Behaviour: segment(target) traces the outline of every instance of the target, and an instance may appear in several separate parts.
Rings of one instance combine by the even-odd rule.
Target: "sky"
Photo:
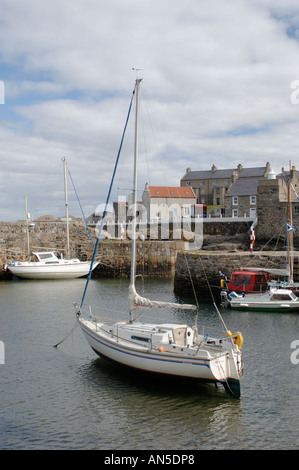
[[[263,167],[268,161],[276,174],[294,164],[299,170],[299,9],[297,0],[111,0],[52,0],[48,2],[37,0],[1,0],[0,24],[0,221],[15,221],[25,218],[25,195],[32,219],[47,215],[62,217],[65,213],[63,167],[62,158],[66,160],[81,206],[86,218],[105,203],[128,111],[136,77],[142,78],[141,95],[139,190],[141,197],[144,184],[178,186],[188,167],[194,170],[209,170],[213,164],[218,168],[235,168],[239,163],[246,167]],[[134,115],[132,111],[110,202],[126,198],[132,189],[131,165],[133,151]],[[72,183],[68,177],[69,213],[80,217],[81,212]]]

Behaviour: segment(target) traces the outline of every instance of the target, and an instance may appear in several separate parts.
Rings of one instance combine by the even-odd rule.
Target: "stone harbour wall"
[[[174,277],[177,257],[178,252],[183,251],[188,247],[188,243],[183,241],[159,241],[137,241],[136,246],[136,274],[141,275],[155,277]],[[96,276],[109,277],[129,277],[131,266],[131,241],[127,240],[123,241],[113,241],[105,240],[99,244],[98,252],[98,256],[100,263],[94,272]]]
[[[174,277],[177,253],[186,249],[189,244],[181,240],[168,241],[162,240],[137,241],[136,259],[137,263],[137,274],[158,277]],[[131,240],[114,240],[104,239],[100,241],[95,259],[101,261],[93,272],[93,276],[112,277],[126,277],[130,276],[131,258]],[[1,222],[0,227],[0,273],[6,278],[8,273],[4,271],[4,266],[13,261],[27,258],[27,234],[25,222]],[[66,257],[66,225],[61,222],[42,222],[29,229],[30,251],[55,251],[58,255],[62,254]],[[84,222],[71,222],[70,227],[70,257],[76,257],[83,261],[92,259],[94,248]],[[95,244],[96,238],[95,229],[90,229]]]
[[[181,240],[153,240],[137,241],[137,275],[156,277],[171,277],[174,281],[174,291],[178,294],[187,294],[193,291],[189,273],[191,273],[193,283],[196,291],[200,293],[209,293],[208,285],[216,292],[219,292],[220,281],[219,270],[229,278],[234,270],[247,266],[285,268],[285,252],[269,251],[265,252],[255,251],[251,254],[248,250],[248,236],[249,224],[234,224],[226,225],[222,222],[214,222],[209,225],[211,229],[207,230],[208,225],[204,224],[203,245],[201,251],[194,251],[194,244]],[[96,258],[100,263],[93,272],[93,277],[129,277],[131,265],[131,240],[104,239],[100,241]],[[5,279],[10,275],[4,268],[5,264],[15,260],[20,260],[27,256],[27,235],[25,222],[1,222],[0,227],[0,278]],[[30,251],[55,251],[58,255],[62,253],[66,256],[66,225],[61,222],[36,223],[30,230]],[[85,260],[91,260],[93,253],[93,246],[86,227],[84,223],[79,221],[70,223],[70,256]],[[299,253],[295,254],[295,280],[299,279]],[[91,229],[94,243],[96,239],[95,230]]]
[[[39,222],[29,229],[29,252],[36,251],[55,251],[59,254],[66,255],[67,246],[66,233],[66,224],[62,222]],[[8,261],[15,260],[20,260],[27,256],[28,250],[28,245],[26,223],[22,222],[0,222],[0,261],[2,264]],[[85,225],[79,221],[70,223],[70,256],[79,258],[83,260],[91,256],[93,252],[93,247]],[[92,230],[93,234],[93,238],[95,238],[94,230]]]

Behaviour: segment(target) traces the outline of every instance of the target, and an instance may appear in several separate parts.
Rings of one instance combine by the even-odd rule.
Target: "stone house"
[[[270,170],[270,165],[268,161],[264,167],[245,168],[240,164],[234,169],[217,169],[215,165],[211,166],[211,170],[201,171],[191,171],[190,167],[186,171],[186,173],[181,180],[181,186],[186,187],[192,187],[192,188],[197,198],[197,204],[205,204],[211,206],[218,206],[221,210],[222,215],[228,216],[226,212],[226,198],[231,188],[239,180],[243,180],[235,186],[234,197],[238,196],[237,191],[242,188],[243,183],[248,187],[246,191],[250,190],[249,186],[252,186],[251,191],[254,190],[254,186],[256,186],[259,179],[267,177]],[[256,196],[256,192],[252,196]]]
[[[269,240],[279,234],[284,238],[287,232],[288,210],[289,205],[291,223],[294,229],[294,236],[298,241],[299,227],[299,185],[298,172],[294,165],[290,171],[285,171],[282,168],[282,172],[273,179],[266,179],[258,181],[257,196],[257,208],[258,222],[255,230],[257,239]],[[288,191],[288,181],[290,183]],[[290,199],[290,205],[287,204]]]
[[[148,221],[153,220],[170,220],[185,217],[191,217],[192,208],[196,203],[196,197],[192,188],[190,187],[172,187],[150,186],[146,183],[142,198],[142,204],[146,211]]]
[[[225,199],[225,217],[256,217],[257,190],[259,179],[255,178],[243,178],[241,179],[237,179],[235,182],[227,192]]]

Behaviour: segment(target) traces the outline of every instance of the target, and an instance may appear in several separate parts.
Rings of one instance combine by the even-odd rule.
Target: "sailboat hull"
[[[170,377],[194,379],[200,382],[218,382],[224,385],[227,391],[233,395],[240,397],[239,372],[235,370],[235,358],[228,357],[227,353],[213,357],[206,351],[190,348],[177,347],[177,352],[168,351],[163,347],[152,348],[150,344],[144,346],[136,345],[127,345],[112,333],[110,336],[102,332],[100,327],[94,322],[79,318],[79,322],[87,341],[96,354],[101,357],[127,367],[152,374],[158,374]],[[232,380],[235,384],[233,392],[229,384]]]
[[[9,271],[14,275],[21,278],[28,279],[44,279],[42,280],[51,279],[71,279],[78,278],[86,276],[89,272],[90,268],[90,262],[65,263],[65,261],[60,264],[50,265],[46,265],[42,263],[34,262],[21,262],[17,263],[13,266],[8,267]],[[94,269],[98,263],[93,263],[93,269]]]

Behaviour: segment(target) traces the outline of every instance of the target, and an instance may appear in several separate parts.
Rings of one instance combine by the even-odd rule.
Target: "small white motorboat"
[[[256,310],[283,311],[299,311],[299,298],[289,289],[270,288],[268,291],[258,294],[239,294],[235,292],[230,292],[222,291],[221,294],[222,305],[234,309]]]

